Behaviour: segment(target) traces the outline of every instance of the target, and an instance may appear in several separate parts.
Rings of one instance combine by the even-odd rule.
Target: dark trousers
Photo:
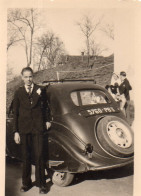
[[[125,113],[127,120],[131,127],[132,122],[131,124],[130,113],[130,108],[129,110],[130,104],[130,100],[127,100],[126,104],[125,105]]]
[[[45,177],[45,170],[43,156],[43,135],[41,134],[24,134],[21,136],[22,150],[23,164],[22,177],[22,181],[23,185],[27,185],[27,186],[31,184],[31,163],[32,157],[34,157],[35,163],[35,172],[36,186],[41,187],[41,186],[45,186],[46,182]]]

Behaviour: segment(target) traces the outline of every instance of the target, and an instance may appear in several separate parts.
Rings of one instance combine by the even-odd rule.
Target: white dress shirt
[[[29,88],[28,90],[29,86],[28,85],[24,85],[27,93],[29,93]],[[31,87],[31,93],[32,93],[34,85],[32,82]]]

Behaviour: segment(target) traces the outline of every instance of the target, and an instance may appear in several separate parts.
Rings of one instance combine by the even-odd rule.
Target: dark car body
[[[50,129],[44,132],[44,153],[46,165],[51,169],[58,172],[75,173],[82,172],[108,169],[123,166],[132,162],[133,160],[133,133],[128,124],[124,115],[120,110],[118,105],[106,89],[90,82],[64,82],[62,83],[53,84],[48,86],[46,91],[52,119],[52,125]],[[7,117],[7,153],[11,156],[21,159],[21,146],[14,142],[12,131],[12,117]],[[119,126],[122,127],[114,129],[109,133],[114,135],[115,129],[118,133],[119,137],[119,143],[122,143],[117,145],[116,141],[109,141],[108,136],[101,138],[98,134],[101,134],[101,127],[98,127],[101,122],[103,127],[106,119],[106,123],[110,123],[110,118],[114,124],[114,122],[120,121]],[[94,92],[96,92],[100,101],[96,104],[87,104],[89,96]],[[130,135],[128,141],[126,139],[127,145],[123,142],[123,146],[121,146],[124,139],[121,129],[125,126],[129,129]],[[33,158],[33,165],[34,163],[34,156]],[[102,133],[104,135],[106,131]],[[126,131],[126,132],[128,136],[128,131]],[[124,151],[122,156],[122,150]],[[107,126],[112,126],[108,124]]]

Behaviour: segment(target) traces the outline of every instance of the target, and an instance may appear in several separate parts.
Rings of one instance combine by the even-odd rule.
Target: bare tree
[[[95,57],[100,56],[102,53],[103,52],[108,50],[108,48],[103,47],[100,43],[96,43],[94,39],[92,41],[91,39],[90,46],[91,55]]]
[[[37,13],[36,9],[10,9],[8,13],[8,24],[12,25],[15,30],[17,35],[18,35],[19,39],[18,39],[20,42],[21,40],[24,47],[26,55],[27,65],[28,66],[30,66],[32,62],[32,58],[33,42],[34,35],[36,27],[37,17],[38,19],[38,11]],[[11,41],[13,41],[10,43],[14,43],[12,37]]]
[[[37,52],[39,56],[39,61],[38,70],[42,69],[41,68],[41,65],[43,58],[44,55],[47,50],[48,47],[49,49],[51,42],[52,44],[53,37],[54,39],[54,34],[51,34],[47,33],[43,35],[37,39],[37,45],[36,43],[37,47],[36,53]]]
[[[44,34],[40,37],[39,37],[36,46],[37,44],[37,52],[39,56],[39,61],[38,70],[42,69],[41,68],[41,65],[44,64],[43,59],[46,58],[48,62],[51,65],[49,66],[54,66],[55,64],[59,59],[61,55],[65,52],[64,47],[64,45],[62,41],[52,32],[46,32],[48,33]]]
[[[13,46],[17,43],[21,41],[23,41],[23,39],[19,37],[19,36],[17,32],[14,28],[13,29],[9,23],[8,27],[7,40],[7,52],[9,50],[11,46]]]
[[[101,28],[101,31],[105,33],[110,39],[114,40],[114,24],[106,24],[105,26]]]
[[[93,66],[94,66],[95,62],[96,61],[98,56],[102,55],[103,52],[108,50],[108,48],[103,47],[100,43],[96,43],[96,42],[93,38],[90,43],[90,50],[91,54],[94,58],[93,63],[91,65],[91,70]]]
[[[8,66],[7,67],[7,71],[6,69],[7,73],[7,82],[11,81],[14,77],[13,68]]]
[[[96,20],[93,19],[95,18],[90,18],[90,17],[86,15],[85,14],[81,20],[81,22],[77,22],[77,24],[80,28],[81,31],[84,35],[86,39],[87,54],[88,60],[88,66],[89,66],[90,50],[90,38],[95,31],[96,31],[100,24],[102,19],[102,16],[100,19]]]

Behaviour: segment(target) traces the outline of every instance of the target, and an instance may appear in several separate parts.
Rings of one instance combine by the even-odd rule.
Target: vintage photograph
[[[42,194],[46,194],[50,196],[75,196],[79,195],[84,196],[133,196],[134,156],[134,113],[135,109],[134,96],[134,54],[134,14],[134,10],[129,8],[49,8],[12,8],[7,8],[7,64],[6,93],[6,147],[5,170],[5,196],[29,196]]]

